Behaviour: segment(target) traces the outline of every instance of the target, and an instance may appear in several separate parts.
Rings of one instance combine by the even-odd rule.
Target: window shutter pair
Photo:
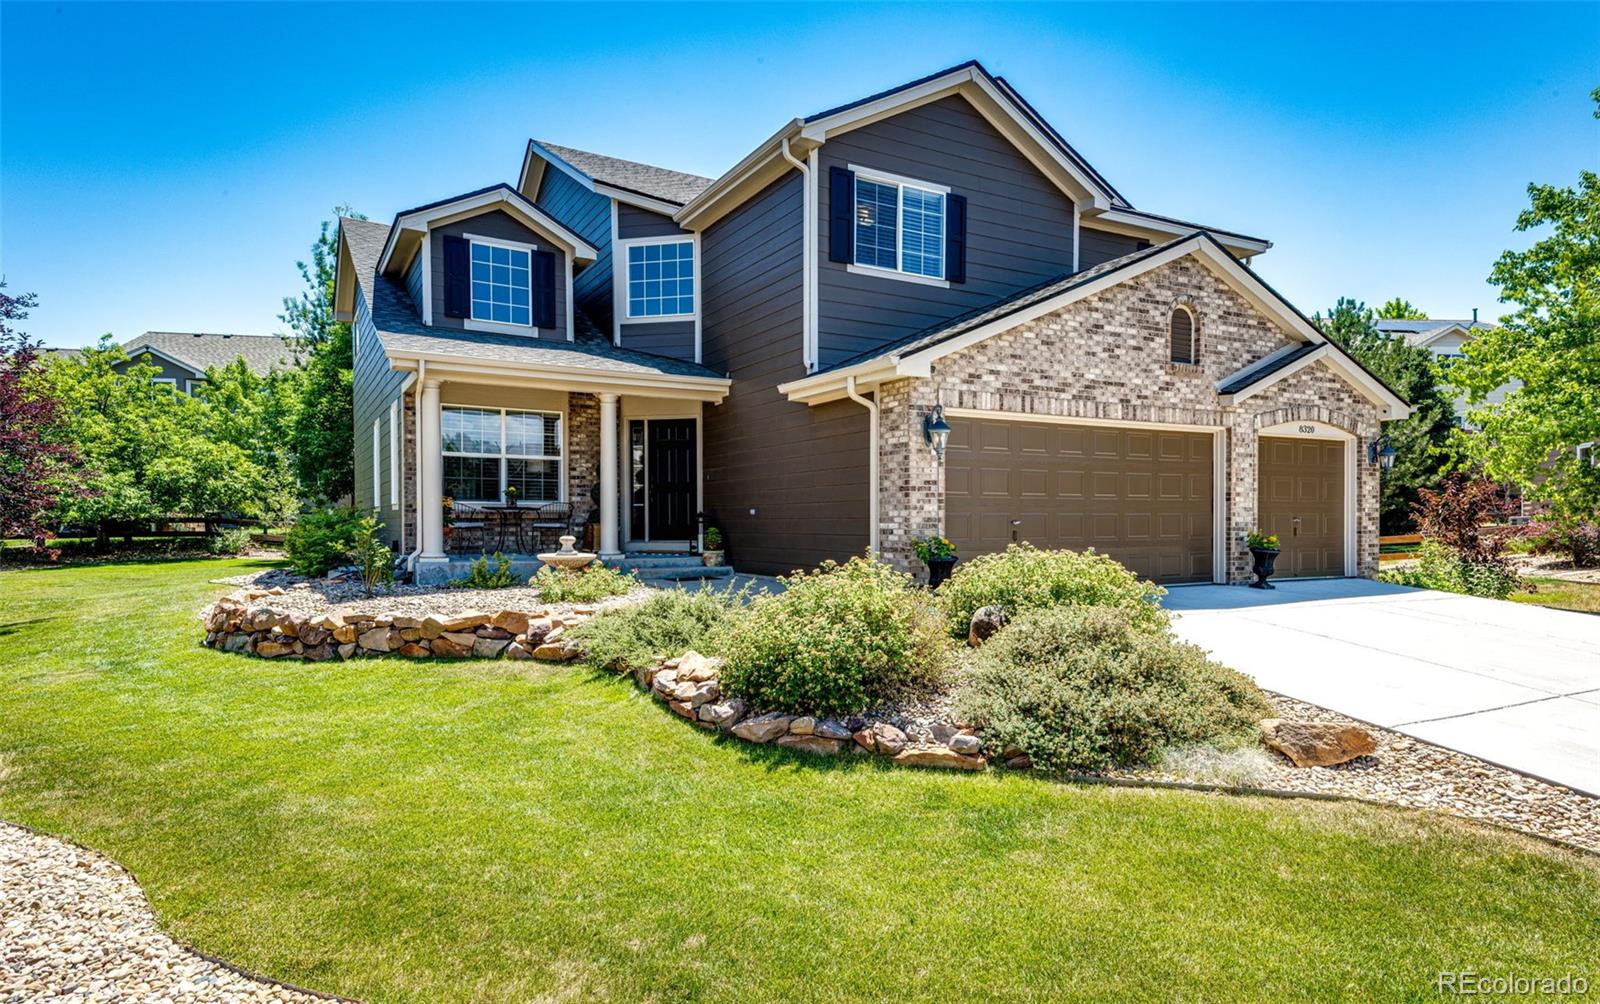
[[[444,312],[447,317],[470,318],[471,297],[469,240],[461,236],[444,235]],[[530,299],[532,324],[539,328],[556,328],[555,287],[557,255],[552,252],[537,250],[532,252],[530,264]]]
[[[855,174],[844,167],[831,166],[829,170],[830,203],[829,220],[829,261],[848,264],[854,263]],[[945,198],[945,224],[946,228],[944,276],[950,283],[964,283],[966,279],[966,197],[949,193]]]

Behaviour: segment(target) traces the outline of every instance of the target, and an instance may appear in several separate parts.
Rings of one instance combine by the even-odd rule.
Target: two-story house
[[[1395,337],[1404,338],[1408,344],[1425,349],[1444,367],[1463,357],[1465,345],[1477,338],[1479,332],[1494,327],[1491,323],[1479,321],[1476,308],[1471,319],[1427,319],[1419,320],[1379,319],[1376,323],[1378,330]],[[1520,385],[1520,381],[1513,381],[1491,391],[1484,398],[1485,403],[1497,404],[1503,401],[1506,395]],[[1457,393],[1454,400],[1454,409],[1459,419],[1464,422],[1469,405],[1465,393]]]
[[[296,353],[285,339],[276,335],[242,335],[238,334],[146,331],[121,345],[128,358],[112,365],[114,372],[124,373],[134,365],[154,365],[161,371],[151,380],[187,394],[205,382],[208,368],[226,366],[241,358],[256,375],[265,376],[271,371],[291,369],[299,365]],[[46,349],[47,356],[74,357],[80,349]]]
[[[777,573],[872,549],[908,568],[916,536],[944,532],[969,556],[1025,539],[1041,546],[1101,549],[1157,582],[1243,581],[1249,573],[1244,534],[1260,525],[1283,537],[1282,575],[1369,575],[1376,566],[1377,439],[1382,422],[1407,415],[1408,405],[1328,340],[1249,266],[1269,242],[1136,209],[1009,84],[973,61],[827,111],[790,120],[716,180],[539,142],[528,142],[516,180],[401,211],[390,224],[341,220],[336,310],[356,326],[357,503],[375,508],[423,581],[445,574],[447,496],[458,505],[501,503],[514,487],[520,506],[562,501],[595,512],[601,553],[691,548],[707,522],[723,529],[740,570]]]

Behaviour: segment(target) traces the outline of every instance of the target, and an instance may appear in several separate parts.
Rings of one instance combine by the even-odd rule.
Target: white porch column
[[[417,559],[417,581],[422,582],[440,581],[448,575],[447,558],[444,548],[443,519],[441,500],[443,496],[442,471],[442,440],[440,380],[426,379],[422,384],[417,418],[420,458],[418,505],[421,511],[420,541],[421,551]]]
[[[600,486],[600,535],[599,548],[602,558],[612,558],[620,555],[618,537],[617,490],[619,465],[618,460],[618,395],[614,393],[600,393],[600,468],[598,481]]]

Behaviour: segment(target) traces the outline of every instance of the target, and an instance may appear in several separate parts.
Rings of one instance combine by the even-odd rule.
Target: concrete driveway
[[[1600,795],[1600,616],[1410,588],[1357,579],[1284,581],[1272,592],[1233,586],[1186,586],[1171,589],[1164,605],[1178,614],[1173,625],[1179,636],[1211,651],[1216,659],[1254,677],[1265,688],[1594,795]]]

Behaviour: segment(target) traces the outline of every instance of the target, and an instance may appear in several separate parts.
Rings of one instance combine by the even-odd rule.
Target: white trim
[[[186,378],[184,390],[185,394],[192,396],[197,385],[202,385],[207,382],[203,379],[190,379]]]
[[[372,503],[371,508],[375,510],[381,507],[381,418],[374,418],[372,426]]]
[[[191,373],[197,379],[204,377],[205,370],[175,356],[169,352],[148,344],[139,344],[130,349],[124,346],[123,350],[128,359],[128,363],[137,363],[139,356],[148,353]]]
[[[166,385],[171,387],[174,393],[178,392],[178,382],[176,378],[168,377],[152,377],[150,381],[152,385]]]
[[[499,460],[499,499],[455,499],[466,504],[495,505],[503,503],[508,479],[508,460],[543,461],[556,461],[558,469],[558,499],[519,499],[518,506],[566,502],[568,493],[569,462],[568,449],[569,421],[568,410],[565,405],[556,409],[505,407],[474,404],[451,404],[440,397],[441,435],[440,444],[441,478],[443,478],[443,458],[453,456]],[[445,449],[442,431],[442,415],[448,409],[499,412],[500,429],[498,453],[455,451]],[[507,415],[512,412],[544,416],[557,415],[560,422],[561,455],[506,454]]]
[[[450,353],[412,351],[390,351],[388,356],[394,369],[415,369],[423,363],[440,379],[450,377],[464,382],[597,393],[609,391],[684,400],[697,400],[721,403],[733,381],[723,378],[618,372],[580,367],[473,359]]]
[[[423,239],[418,252],[422,255],[423,275],[423,301],[422,308],[423,322],[431,326],[433,322],[432,246],[432,230],[424,231]],[[469,255],[469,270],[470,268],[470,253]]]
[[[400,498],[401,472],[400,460],[401,450],[401,440],[398,415],[399,409],[399,398],[390,403],[389,418],[390,448],[390,474],[391,478],[390,495],[390,505],[398,509],[401,503]]]
[[[699,365],[702,361],[702,335],[703,313],[701,309],[704,271],[701,259],[701,236],[697,230],[693,235],[692,260],[695,273],[694,277],[693,296],[696,309],[694,313],[694,362]]]
[[[649,324],[692,320],[699,322],[703,282],[700,272],[698,235],[693,233],[673,235],[619,239],[614,240],[614,276],[620,277],[614,284],[614,296],[620,294],[621,303],[617,305],[621,312],[622,324]],[[668,315],[632,316],[628,285],[628,251],[635,246],[678,244],[691,243],[691,260],[694,266],[693,297],[695,308],[693,312]],[[621,251],[621,269],[616,268],[617,249]],[[621,344],[619,331],[617,344]],[[698,363],[698,337],[696,359]]]
[[[1324,422],[1292,420],[1256,430],[1256,446],[1257,486],[1256,511],[1259,523],[1261,504],[1259,495],[1261,439],[1267,437],[1343,441],[1345,445],[1343,461],[1343,482],[1344,524],[1342,538],[1344,577],[1358,576],[1357,543],[1357,487],[1358,439],[1355,433]]]
[[[951,191],[949,187],[849,163],[848,170],[852,173],[851,240],[853,260],[847,264],[847,272],[897,279],[946,288],[950,285],[945,276],[945,250],[948,231],[948,198]],[[896,188],[895,255],[896,266],[891,268],[859,262],[859,245],[855,231],[860,205],[858,186],[862,179],[882,187],[892,186]],[[908,188],[939,195],[941,199],[939,253],[940,274],[933,276],[908,271],[904,268],[905,212],[904,191]]]
[[[518,191],[502,186],[480,193],[411,212],[396,219],[379,259],[377,272],[386,273],[399,235],[403,231],[422,232],[444,225],[447,221],[478,215],[480,211],[492,207],[504,208],[511,215],[564,248],[578,261],[594,261],[597,251],[579,236],[551,217]]]
[[[1153,238],[1156,243],[1202,230],[1208,232],[1232,252],[1242,257],[1248,257],[1265,252],[1273,246],[1271,241],[1209,229],[1203,226],[1153,218],[1133,211],[1116,208],[1107,208],[1091,215],[1088,224],[1094,228],[1133,236]]]
[[[541,248],[535,244],[462,232],[461,237],[469,242],[468,315],[462,319],[465,329],[482,332],[527,335],[531,331],[536,335],[540,329],[534,322],[532,290],[534,255]],[[471,246],[476,244],[524,252],[528,255],[528,323],[502,322],[477,318],[472,315],[476,298],[471,295],[471,285],[473,281],[470,274],[472,263]]]
[[[943,288],[950,288],[950,282],[943,279],[874,266],[855,263],[847,263],[846,272]]]
[[[779,151],[783,159],[792,164],[801,176],[802,194],[802,360],[806,373],[814,372],[818,364],[818,317],[816,301],[818,262],[818,231],[817,152],[815,148],[808,151],[804,162],[794,155],[789,137],[783,137]]]
[[[625,294],[625,263],[619,253],[620,229],[618,201],[614,198],[610,203],[610,222],[613,312],[612,319],[612,335],[613,345],[621,347],[622,304]]]
[[[1041,423],[1143,431],[1165,431],[1208,434],[1212,436],[1212,466],[1213,488],[1211,501],[1212,515],[1213,584],[1226,584],[1228,550],[1226,536],[1227,514],[1226,427],[1172,423],[1111,420],[951,407],[944,410],[947,417]]]
[[[594,181],[591,188],[595,193],[609,197],[614,201],[623,203],[663,215],[670,218],[681,208],[680,204],[634,192],[598,181]]]
[[[529,184],[529,175],[534,156],[535,141],[530,139],[527,144],[522,165],[519,174],[517,190],[531,200],[536,201],[538,185],[542,183],[543,174],[548,162],[542,156],[538,158],[540,162],[539,172],[532,192],[528,192]]]
[[[1072,268],[1073,272],[1080,271],[1080,254],[1082,238],[1081,233],[1081,209],[1075,200],[1073,206],[1073,247]]]
[[[873,555],[878,554],[880,547],[880,496],[879,473],[880,406],[877,401],[858,394],[853,376],[847,381],[846,392],[849,398],[867,409],[869,416],[869,427],[867,441],[868,458],[869,514],[868,548]]]
[[[1168,320],[1168,362],[1177,365],[1200,365],[1199,345],[1199,319],[1195,310],[1187,303],[1175,303],[1169,313]],[[1174,315],[1181,310],[1188,316],[1190,328],[1188,360],[1179,360],[1172,357],[1172,324]]]

